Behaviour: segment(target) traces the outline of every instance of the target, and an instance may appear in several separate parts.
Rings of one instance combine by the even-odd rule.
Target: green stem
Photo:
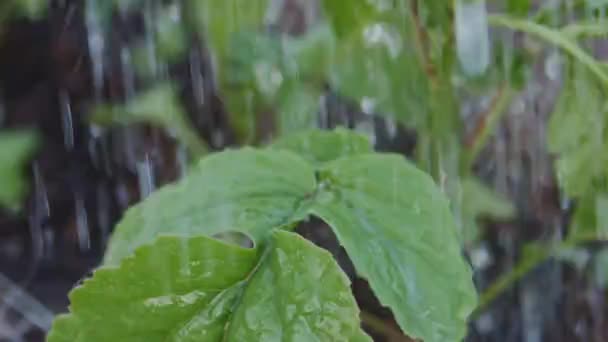
[[[521,19],[506,15],[496,14],[488,16],[489,23],[494,26],[504,27],[524,32],[537,37],[557,46],[567,53],[571,55],[584,65],[601,81],[608,86],[608,74],[594,58],[586,52],[574,41],[565,35],[559,30],[555,30],[543,25],[540,25],[525,19]]]
[[[498,94],[489,112],[486,117],[479,119],[483,121],[480,131],[476,132],[472,144],[465,155],[465,164],[468,169],[474,163],[482,149],[486,145],[488,140],[495,131],[504,113],[507,113],[506,108],[510,103],[515,93],[511,88],[506,85],[503,85]]]
[[[564,251],[580,245],[595,241],[598,241],[597,236],[582,236],[575,239],[569,239],[561,242],[555,246],[548,246],[539,251],[531,256],[524,258],[509,272],[504,274],[481,294],[478,306],[471,316],[472,320],[476,318],[488,308],[500,295],[513,286],[520,280],[530,272],[546,261]]]

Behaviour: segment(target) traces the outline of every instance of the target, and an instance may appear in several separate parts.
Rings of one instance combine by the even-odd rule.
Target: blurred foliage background
[[[607,0],[455,0],[451,1],[391,0],[4,0],[0,5],[0,273],[2,333],[6,339],[41,341],[54,313],[66,310],[68,289],[98,263],[113,225],[125,210],[158,187],[186,175],[191,161],[212,151],[245,144],[259,145],[311,127],[331,128],[342,126],[368,134],[378,150],[403,153],[432,175],[451,201],[464,251],[473,266],[481,304],[471,321],[468,341],[603,341],[608,339],[606,288],[608,281],[608,253],[604,241],[608,232],[608,162],[606,124],[608,79]],[[299,227],[299,232],[333,252],[353,279],[353,288],[363,312],[364,327],[379,341],[405,341],[389,311],[379,305],[363,279],[356,278],[348,259],[324,225],[314,221]]]

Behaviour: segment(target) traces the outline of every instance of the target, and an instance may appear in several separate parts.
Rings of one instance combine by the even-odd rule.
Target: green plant
[[[297,223],[312,215],[323,219],[333,230],[353,262],[359,275],[366,278],[380,301],[391,309],[404,332],[425,341],[458,341],[465,336],[467,316],[477,304],[470,269],[461,255],[459,243],[447,200],[429,177],[401,156],[374,152],[364,137],[339,128],[333,132],[314,131],[289,136],[264,149],[245,148],[208,155],[180,182],[165,187],[128,211],[114,232],[102,266],[71,293],[70,313],[57,319],[48,337],[49,342],[72,341],[102,341],[128,339],[132,341],[313,341],[371,341],[359,326],[357,306],[349,289],[349,281],[329,254],[292,232]],[[213,239],[221,234],[245,234],[255,244],[251,249]]]

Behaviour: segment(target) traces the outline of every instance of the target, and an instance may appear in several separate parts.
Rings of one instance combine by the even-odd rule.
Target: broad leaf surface
[[[117,226],[111,240],[105,259],[107,264],[114,264],[130,253],[139,245],[153,241],[157,235],[165,233],[178,234],[186,236],[197,235],[211,235],[232,231],[238,231],[248,235],[258,242],[273,228],[293,222],[299,208],[314,191],[315,187],[314,171],[311,166],[299,157],[289,152],[250,149],[246,148],[215,154],[201,160],[199,164],[191,170],[190,175],[178,183],[167,186],[154,193],[143,202],[131,208]]]
[[[57,320],[48,338],[48,342],[157,341],[210,341],[350,341],[354,339],[371,341],[359,328],[358,309],[349,287],[349,282],[330,254],[293,233],[275,231],[272,237],[267,254],[261,260],[255,250],[233,246],[205,237],[182,238],[172,237],[161,237],[152,245],[140,247],[132,257],[125,258],[119,267],[104,267],[96,271],[93,277],[71,293],[71,313]]]
[[[28,189],[28,185],[26,175],[25,164],[32,155],[39,144],[39,138],[35,132],[29,131],[2,131],[0,134],[0,181],[2,185],[0,187],[0,206],[13,210],[17,210],[21,206]]]
[[[360,275],[368,279],[373,290],[382,303],[392,309],[402,329],[412,337],[427,341],[460,341],[465,335],[467,317],[476,305],[476,300],[471,271],[462,257],[454,223],[447,200],[433,182],[431,178],[399,156],[384,154],[365,154],[339,159],[327,165],[320,174],[325,184],[311,212],[330,224],[348,253]]]
[[[372,341],[361,330],[359,324],[359,311],[350,289],[350,282],[331,255],[298,235],[282,231],[276,231],[273,235],[270,252],[263,260],[261,265],[248,284],[230,325],[227,337],[227,341],[329,341]]]
[[[271,147],[275,149],[282,149],[291,151],[301,156],[314,165],[319,166],[339,158],[360,154],[371,153],[373,150],[369,140],[363,135],[344,128],[338,128],[332,131],[327,131],[313,130],[287,136],[274,142]]]

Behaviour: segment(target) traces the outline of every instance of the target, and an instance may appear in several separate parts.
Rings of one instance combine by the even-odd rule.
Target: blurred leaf
[[[548,147],[550,152],[559,155],[556,164],[556,171],[560,184],[569,196],[576,197],[585,195],[589,191],[594,179],[606,176],[605,165],[606,160],[604,151],[606,144],[603,133],[606,125],[606,100],[602,85],[593,78],[588,71],[574,63],[570,63],[566,69],[565,82],[560,96],[548,125]]]
[[[105,256],[105,264],[116,264],[140,245],[149,243],[161,234],[188,236],[204,234],[210,236],[220,233],[232,231],[241,232],[248,235],[257,243],[261,243],[271,229],[293,222],[299,214],[298,208],[305,203],[304,199],[314,193],[315,185],[314,172],[311,166],[299,157],[289,152],[272,150],[257,150],[246,148],[240,150],[228,151],[211,155],[203,159],[192,169],[187,177],[154,193],[143,202],[129,209],[115,229]]]
[[[362,154],[338,159],[325,165],[321,170],[319,178],[323,185],[310,212],[329,224],[348,253],[359,275],[367,279],[381,303],[391,308],[400,326],[410,337],[430,342],[439,341],[458,341],[465,337],[467,318],[476,305],[477,299],[470,268],[462,257],[456,230],[448,201],[430,177],[408,162],[402,156],[387,154]]]
[[[367,137],[354,131],[342,128],[338,128],[332,131],[326,131],[314,130],[288,135],[285,137],[274,141],[270,148],[288,150],[294,152],[316,166],[321,166],[326,163],[333,161],[340,158],[373,152],[373,149]]]
[[[413,46],[409,46],[411,36],[403,32],[399,26],[388,23],[375,23],[365,28],[365,32],[361,35],[352,36],[349,40],[342,41],[338,49],[330,77],[330,85],[342,95],[366,104],[372,111],[396,118],[405,125],[412,128],[419,128],[424,127],[429,104],[429,80],[418,60]]]
[[[194,155],[200,155],[205,154],[207,150],[207,146],[191,125],[187,116],[179,101],[176,91],[170,84],[165,83],[161,83],[150,89],[140,93],[125,104],[117,105],[112,105],[102,104],[94,108],[89,120],[96,124],[107,126],[114,124],[121,124],[125,125],[134,124],[145,123],[163,127],[175,134],[175,137],[188,147]]]
[[[478,179],[469,177],[461,181],[462,191],[462,196],[461,213],[463,222],[462,233],[463,242],[467,243],[479,239],[479,228],[477,224],[477,219],[482,218],[492,218],[502,220],[512,219],[515,214],[516,210],[512,202],[484,184]]]
[[[596,193],[590,193],[578,200],[572,221],[569,234],[568,239],[573,241],[582,240],[587,240],[594,238],[600,240],[604,240],[608,239],[608,193],[599,191]]]
[[[531,7],[531,1],[529,0],[507,0],[507,9],[509,13],[514,15],[521,16],[526,16],[529,14]]]
[[[313,87],[308,87],[300,82],[293,81],[284,86],[280,94],[280,99],[277,108],[279,125],[279,134],[284,135],[300,131],[313,129],[318,126],[318,114],[320,107],[320,102],[322,91]]]
[[[0,181],[2,185],[0,187],[0,206],[15,211],[20,209],[29,189],[28,182],[25,171],[25,166],[39,145],[39,136],[34,131],[0,131]]]
[[[604,248],[594,256],[593,268],[591,273],[593,281],[597,287],[605,289],[608,288],[608,248]]]
[[[175,237],[161,237],[153,244],[138,248],[134,256],[124,259],[118,267],[103,267],[70,294],[70,314],[59,316],[48,338],[48,342],[99,341],[191,341],[281,341],[298,339],[324,341],[349,341],[354,337],[369,339],[359,327],[358,308],[349,288],[349,281],[330,254],[293,233],[274,231],[268,255],[261,260],[255,250],[231,246],[206,237],[179,238]]]
[[[340,0],[321,0],[324,12],[337,35],[341,37],[349,35],[363,26],[376,19],[379,13],[386,10],[381,6],[392,6],[382,2],[375,2],[364,0],[355,0],[351,1],[347,4]]]

